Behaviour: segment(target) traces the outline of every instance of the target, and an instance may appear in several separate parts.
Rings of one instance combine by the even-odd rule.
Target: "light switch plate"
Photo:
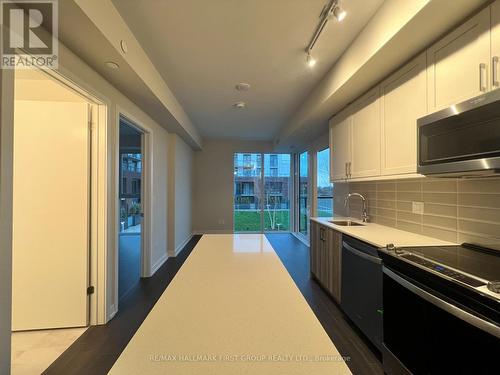
[[[423,214],[424,212],[424,202],[412,202],[412,212],[416,214]]]

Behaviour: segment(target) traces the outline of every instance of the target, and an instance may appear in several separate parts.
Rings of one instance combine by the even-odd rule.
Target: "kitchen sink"
[[[363,226],[365,225],[358,222],[356,222],[349,220],[333,220],[328,222],[330,222],[330,223],[341,226]]]

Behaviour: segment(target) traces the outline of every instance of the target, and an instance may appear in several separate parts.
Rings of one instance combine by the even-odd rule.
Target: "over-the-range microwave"
[[[418,174],[440,176],[446,177],[486,175],[500,173],[500,90],[495,90],[418,119],[417,123],[418,133]]]

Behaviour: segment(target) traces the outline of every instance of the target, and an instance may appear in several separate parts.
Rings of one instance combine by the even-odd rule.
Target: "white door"
[[[350,178],[371,177],[380,175],[380,136],[381,132],[380,113],[379,86],[377,86],[354,103],[352,107],[351,144],[352,155],[350,173]]]
[[[86,290],[88,283],[89,216],[89,149],[88,108],[86,103],[15,100],[14,140],[13,257],[12,330],[25,330],[84,326],[88,324],[88,298]]]
[[[417,173],[417,119],[425,115],[427,106],[426,83],[426,55],[423,53],[392,75],[381,84],[381,165],[382,175],[391,175],[411,173]]]
[[[330,178],[332,182],[334,181],[345,180],[347,177],[347,164],[350,160],[351,156],[350,141],[350,125],[351,119],[347,109],[333,118],[330,122]]]
[[[430,113],[481,94],[489,90],[490,30],[490,8],[488,7],[450,33],[427,50],[428,76],[428,109]]]

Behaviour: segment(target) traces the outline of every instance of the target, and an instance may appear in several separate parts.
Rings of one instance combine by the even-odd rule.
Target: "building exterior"
[[[124,231],[131,227],[137,226],[141,223],[142,219],[141,194],[142,164],[142,155],[139,153],[121,153],[120,178],[120,230]]]
[[[260,210],[262,205],[267,209],[284,209],[288,210],[290,207],[290,192],[291,188],[290,167],[290,154],[264,154],[236,153],[234,157],[234,206],[236,210]],[[264,169],[263,177],[262,175],[262,168]],[[265,179],[262,185],[262,177]]]

